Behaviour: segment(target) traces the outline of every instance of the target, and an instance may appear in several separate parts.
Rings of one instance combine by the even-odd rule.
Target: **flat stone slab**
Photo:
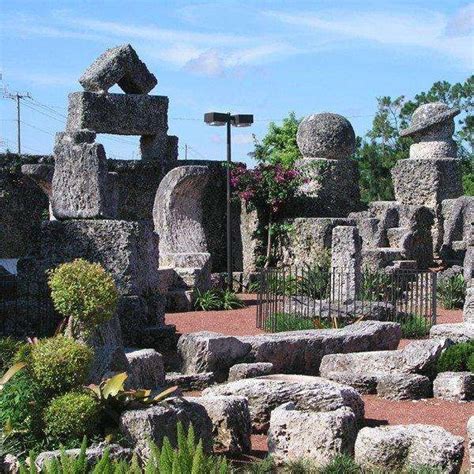
[[[277,463],[306,459],[321,467],[326,465],[336,457],[343,454],[352,455],[357,434],[357,420],[352,410],[346,407],[327,412],[301,411],[296,408],[294,403],[289,402],[276,408],[271,414],[268,436],[268,452]]]
[[[250,378],[254,378],[259,376],[270,375],[273,371],[273,364],[264,362],[259,363],[237,364],[230,368],[229,373],[228,381],[232,381]]]
[[[166,374],[166,385],[172,386],[177,385],[180,389],[184,391],[197,390],[202,390],[215,384],[216,383],[214,373],[212,372],[207,372],[195,374],[185,374],[174,372],[170,372]]]
[[[251,448],[251,443],[250,439],[251,431],[251,424],[250,413],[247,399],[243,397],[233,396],[205,396],[203,397],[186,397],[186,399],[203,406],[211,420],[213,427],[213,441],[215,450],[224,450],[231,453],[237,454],[249,452]]]
[[[415,400],[432,397],[432,385],[430,379],[425,376],[416,374],[396,373],[391,373],[379,377],[377,383],[377,393],[380,397],[391,400]]]
[[[469,401],[474,400],[474,373],[468,372],[443,372],[438,374],[433,383],[433,391],[434,397],[452,401]]]
[[[156,96],[136,94],[103,94],[92,92],[74,92],[69,95],[68,119],[66,128],[69,133],[81,129],[88,129],[98,133],[125,135],[155,135],[159,134],[166,135],[168,127],[167,122],[168,98],[164,96]]]
[[[237,338],[243,342],[250,343],[252,348],[249,357],[249,361],[258,362],[272,362],[275,373],[289,373],[318,374],[321,361],[326,354],[358,352],[373,350],[391,350],[397,348],[401,335],[400,326],[396,323],[372,321],[366,321],[346,326],[342,329],[308,330],[284,332],[241,337]]]
[[[211,387],[203,391],[203,396],[229,395],[242,396],[248,398],[253,431],[259,433],[268,430],[271,411],[284,403],[293,402],[297,409],[318,412],[332,411],[342,407],[349,407],[355,414],[357,421],[362,421],[364,414],[364,404],[358,392],[353,388],[318,377],[299,375],[276,374],[252,379],[245,379]]]
[[[467,342],[474,340],[474,323],[453,323],[451,324],[441,324],[432,326],[430,330],[430,337],[437,339],[443,338],[447,338],[451,340],[456,343]]]
[[[415,469],[428,468],[437,469],[444,473],[458,473],[462,463],[464,450],[462,437],[453,435],[441,427],[428,425],[414,424],[412,425],[400,425],[371,428],[366,427],[359,431],[355,445],[355,460],[362,468],[380,470],[384,472],[396,472],[411,468]]]
[[[107,92],[109,88],[116,84],[125,92],[131,94],[146,94],[152,90],[157,84],[157,79],[148,69],[146,65],[140,60],[137,54],[130,44],[126,44],[108,49],[97,58],[86,70],[80,78],[79,81],[86,91],[103,92]]]

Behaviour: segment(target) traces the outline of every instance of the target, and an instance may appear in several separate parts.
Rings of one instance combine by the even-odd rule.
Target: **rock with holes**
[[[270,423],[268,434],[268,447],[269,453],[276,462],[280,463],[305,459],[321,467],[326,465],[340,455],[352,455],[357,434],[357,419],[351,409],[346,407],[326,412],[320,412],[308,410],[299,410],[294,403],[289,402],[278,407],[271,412]]]
[[[107,92],[109,88],[117,84],[125,92],[131,94],[147,94],[156,86],[157,82],[156,77],[149,71],[147,67],[139,58],[137,54],[130,44],[126,44],[108,49],[103,53],[88,67],[79,80],[80,84],[88,91],[99,92]]]
[[[249,408],[247,399],[243,397],[233,396],[204,396],[202,397],[187,397],[186,399],[202,405],[205,409],[211,420],[213,427],[213,433],[214,449],[227,451],[231,453],[245,453],[250,451],[251,447],[250,437],[251,433],[251,422]]]
[[[127,441],[141,458],[147,459],[150,454],[149,440],[161,447],[164,437],[168,437],[172,446],[177,447],[177,425],[179,421],[186,430],[192,424],[197,439],[201,439],[205,452],[210,452],[212,445],[212,423],[204,407],[197,403],[179,398],[171,398],[158,405],[143,409],[130,410],[123,412],[120,418],[120,431]]]
[[[182,369],[184,374],[192,374],[206,372],[214,372],[217,381],[222,381],[226,379],[230,368],[238,362],[242,361],[249,352],[251,348],[250,344],[241,341],[237,338],[216,333],[203,331],[201,332],[186,334],[181,336],[178,342],[178,351],[183,361],[183,365]]]
[[[430,379],[424,375],[401,373],[390,373],[378,377],[376,390],[378,395],[383,398],[393,400],[416,400],[430,397],[432,393],[432,385]]]
[[[141,349],[127,352],[126,356],[130,366],[130,378],[133,384],[136,388],[155,389],[165,386],[165,373],[163,359],[162,355],[153,349]]]
[[[258,363],[247,363],[237,364],[231,367],[229,371],[229,375],[228,380],[233,381],[242,379],[253,378],[265,375],[271,374],[273,370],[273,364],[264,362]]]
[[[468,372],[443,372],[438,374],[433,383],[433,391],[434,397],[454,401],[467,401],[474,400],[474,373]]]
[[[415,424],[409,425],[384,426],[375,428],[364,428],[359,432],[355,445],[355,460],[362,468],[380,470],[384,472],[402,471],[410,468],[415,469],[430,468],[445,473],[458,473],[461,466],[464,450],[462,437],[453,435],[441,427],[428,425]]]
[[[364,404],[358,392],[353,388],[318,377],[298,375],[285,375],[279,374],[250,379],[244,379],[208,388],[203,392],[203,396],[214,396],[218,395],[233,396],[243,396],[248,399],[252,422],[253,432],[264,432],[268,427],[271,411],[280,405],[292,401],[298,409],[325,412],[335,410],[342,407],[349,407],[354,413],[358,421],[362,420],[364,411]]]

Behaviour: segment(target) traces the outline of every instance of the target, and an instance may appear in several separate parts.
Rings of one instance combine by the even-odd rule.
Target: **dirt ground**
[[[474,415],[474,402],[464,403],[449,402],[433,399],[414,401],[393,401],[385,400],[373,395],[364,395],[366,421],[368,426],[406,424],[418,423],[438,425],[457,435],[467,438],[466,427],[468,418]],[[264,333],[256,327],[256,295],[241,295],[242,299],[246,301],[247,307],[230,311],[201,311],[181,313],[170,313],[166,315],[166,324],[176,324],[178,332],[182,334],[204,330],[217,332],[228,335],[252,335]],[[437,324],[462,322],[462,310],[446,310],[439,308],[437,312]],[[253,435],[252,440],[253,451],[250,457],[263,458],[267,450],[267,441],[265,435]],[[468,458],[467,451],[464,457],[463,468],[467,469]],[[413,340],[401,340],[399,347],[403,347]]]

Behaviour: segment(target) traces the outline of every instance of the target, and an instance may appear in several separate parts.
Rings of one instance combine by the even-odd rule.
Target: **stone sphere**
[[[344,117],[340,115],[332,113],[322,113],[310,115],[304,118],[298,127],[297,138],[297,143],[301,153],[306,158],[344,159],[349,158],[355,149],[355,135],[354,130],[350,122]]]
[[[435,116],[443,114],[451,109],[447,105],[441,102],[434,102],[421,105],[415,110],[412,116],[411,123],[412,126],[417,126],[425,123]]]

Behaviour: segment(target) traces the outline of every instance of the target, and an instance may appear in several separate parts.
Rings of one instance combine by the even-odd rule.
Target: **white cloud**
[[[458,11],[449,21],[446,28],[446,33],[451,36],[461,36],[473,33],[474,27],[474,3],[471,3],[460,9]]]
[[[470,67],[473,63],[473,38],[467,35],[455,37],[447,34],[448,26],[452,21],[466,30],[467,17],[471,14],[471,6],[463,13],[458,13],[455,20],[441,13],[427,10],[411,10],[409,14],[386,11],[367,11],[363,12],[335,10],[320,12],[283,13],[279,11],[268,11],[264,13],[269,17],[290,25],[294,27],[300,27],[299,32],[308,36],[318,36],[322,33],[332,35],[334,43],[337,39],[348,39],[365,40],[389,47],[405,47],[418,51],[422,49],[444,54],[462,62],[465,66]]]
[[[210,76],[218,76],[223,74],[225,69],[224,62],[218,51],[214,49],[209,50],[204,52],[197,57],[188,61],[185,66],[184,69],[198,74]]]

